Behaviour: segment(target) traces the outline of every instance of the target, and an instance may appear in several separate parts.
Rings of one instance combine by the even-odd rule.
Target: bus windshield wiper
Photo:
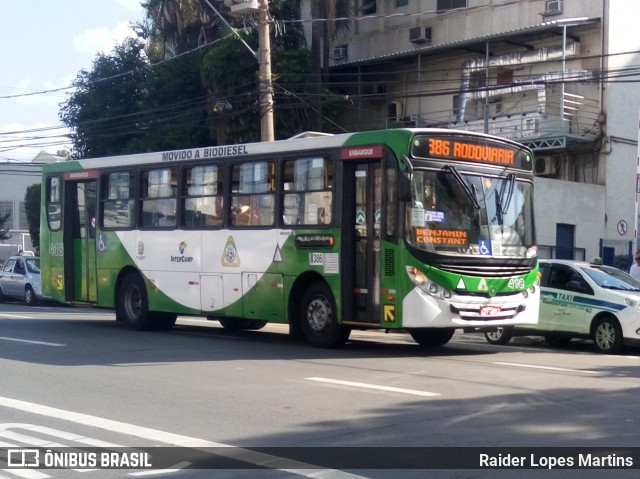
[[[515,174],[510,172],[507,176],[506,181],[508,181],[508,187],[507,196],[505,200],[503,197],[506,185],[505,181],[502,182],[500,190],[500,202],[503,206],[502,214],[506,214],[508,207],[509,209],[510,202],[513,196],[515,181]]]
[[[449,165],[445,165],[443,169],[450,171],[456,180],[460,185],[463,189],[468,197],[471,201],[476,211],[479,211],[481,208],[477,200],[476,196],[454,166]]]
[[[509,173],[506,179],[501,181],[500,191],[494,191],[496,211],[496,218],[502,230],[504,223],[504,215],[506,214],[512,198],[515,184],[515,174]],[[504,199],[505,189],[508,181],[508,186],[507,195]]]

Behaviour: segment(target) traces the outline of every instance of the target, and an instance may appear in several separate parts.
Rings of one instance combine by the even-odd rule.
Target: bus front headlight
[[[422,291],[436,298],[441,299],[450,300],[453,294],[451,290],[444,288],[432,281],[423,273],[415,267],[407,266],[406,268],[409,276],[415,285]]]

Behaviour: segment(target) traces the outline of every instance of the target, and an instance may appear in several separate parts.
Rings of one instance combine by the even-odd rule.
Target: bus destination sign
[[[453,136],[449,137],[419,136],[414,137],[412,148],[413,157],[426,159],[435,158],[486,163],[495,165],[513,167],[531,170],[532,166],[531,157],[526,149],[521,149],[490,140],[461,138]]]

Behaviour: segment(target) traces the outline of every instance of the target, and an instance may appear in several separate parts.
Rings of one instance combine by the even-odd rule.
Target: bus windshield
[[[500,176],[484,176],[459,173],[455,166],[447,166],[439,171],[415,170],[412,179],[412,201],[407,204],[405,237],[409,244],[424,251],[448,254],[522,257],[533,256],[533,200],[531,183],[517,180],[513,173]]]

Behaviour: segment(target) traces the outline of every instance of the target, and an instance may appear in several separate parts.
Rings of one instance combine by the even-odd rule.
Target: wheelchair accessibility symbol
[[[489,240],[480,240],[478,244],[479,246],[479,253],[482,255],[491,255],[492,253],[491,248],[491,244]]]
[[[106,246],[107,242],[106,235],[102,234],[99,234],[98,239],[97,248],[99,252],[103,252],[106,251]]]

